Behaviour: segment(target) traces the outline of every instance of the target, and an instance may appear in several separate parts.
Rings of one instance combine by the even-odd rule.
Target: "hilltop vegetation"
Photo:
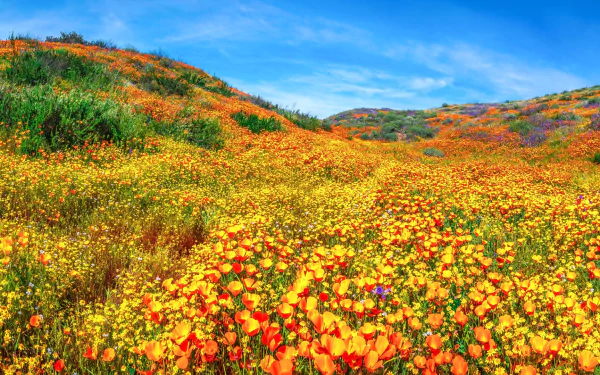
[[[338,133],[367,140],[371,139],[389,141],[427,139],[437,138],[437,141],[429,141],[429,145],[443,144],[445,140],[458,141],[468,139],[498,145],[509,145],[517,147],[564,146],[579,137],[600,130],[600,86],[571,91],[528,100],[499,103],[482,104],[448,105],[428,110],[356,109],[343,112],[329,117],[326,121],[339,128]]]
[[[3,374],[44,373],[85,374],[367,374],[580,374],[597,372],[600,349],[600,172],[599,90],[592,88],[515,103],[448,106],[428,111],[352,110],[322,121],[296,110],[284,109],[240,91],[194,67],[158,54],[146,54],[100,41],[87,42],[76,32],[43,41],[23,36],[0,42],[0,351],[0,370]]]

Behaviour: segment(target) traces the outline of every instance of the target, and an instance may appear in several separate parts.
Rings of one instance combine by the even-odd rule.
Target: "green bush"
[[[600,165],[600,151],[597,151],[592,158],[591,161],[596,164]]]
[[[113,141],[117,142],[129,140],[134,138],[143,139],[148,131],[143,116],[134,114],[131,109],[108,99],[99,99],[90,94],[75,90],[67,94],[58,94],[49,86],[37,86],[16,91],[4,89],[0,90],[0,123],[6,124],[5,131],[9,134],[14,134],[14,130],[19,128],[29,131],[28,136],[20,146],[21,153],[34,154],[41,148],[50,151],[55,151],[86,143],[95,143],[103,141]]]
[[[98,40],[90,42],[86,41],[82,35],[74,31],[69,32],[62,32],[60,37],[49,36],[45,38],[47,42],[55,42],[71,44],[80,44],[88,46],[94,46],[102,48],[111,49],[115,49],[116,45],[111,41]]]
[[[283,108],[268,101],[258,96],[250,96],[245,99],[252,103],[266,109],[271,110],[286,118],[297,126],[303,129],[314,131],[321,129],[328,131],[332,131],[332,126],[330,122],[325,120],[321,120],[316,117],[306,113],[303,113],[298,110],[294,110]]]
[[[404,130],[408,139],[415,139],[416,137],[425,138],[432,138],[437,134],[437,129],[427,126],[415,124],[407,126]]]
[[[382,138],[383,140],[393,142],[398,141],[398,137],[397,133],[386,133],[382,135]]]
[[[191,90],[191,86],[181,77],[176,78],[160,75],[153,67],[149,67],[142,76],[139,82],[141,88],[147,91],[159,93],[159,94],[164,96],[169,95],[187,96]]]
[[[210,79],[203,77],[196,73],[191,71],[186,71],[181,74],[181,78],[191,85],[204,89],[208,91],[222,95],[227,97],[231,97],[235,95],[235,94],[229,87],[225,82],[218,80],[211,84]]]
[[[533,130],[534,126],[533,124],[525,120],[518,120],[510,122],[509,127],[509,131],[512,132],[517,133],[523,136],[524,136],[528,134]]]
[[[154,128],[156,133],[172,137],[177,140],[181,140],[206,149],[212,149],[216,150],[220,149],[224,146],[223,131],[217,118],[196,118],[189,121],[177,121],[170,124],[158,123],[154,123]]]
[[[88,44],[85,40],[82,35],[74,31],[70,32],[61,32],[61,36],[59,37],[50,36],[46,37],[46,42],[56,42],[72,44],[84,44],[84,45]]]
[[[364,140],[368,140],[373,139],[370,137],[372,136],[367,133],[363,133],[359,136],[360,138],[360,139]]]
[[[58,78],[71,81],[80,85],[106,88],[106,86],[111,86],[119,80],[117,73],[110,71],[103,65],[92,61],[88,59],[71,53],[63,49],[51,50],[37,49],[22,52],[11,60],[8,67],[4,70],[4,75],[9,82],[19,85],[40,85],[49,83]]]
[[[444,152],[438,149],[434,148],[427,148],[423,150],[423,154],[427,156],[443,158],[445,156]]]
[[[262,131],[267,131],[271,132],[273,131],[282,130],[282,127],[279,121],[273,117],[265,118],[261,118],[255,114],[247,114],[242,111],[230,115],[240,126],[250,129],[254,133],[259,133]]]

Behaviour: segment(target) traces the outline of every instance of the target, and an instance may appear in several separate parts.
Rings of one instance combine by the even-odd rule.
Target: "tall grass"
[[[265,118],[261,118],[255,114],[248,114],[242,111],[230,115],[240,126],[250,129],[254,133],[259,133],[263,131],[267,131],[272,132],[272,131],[283,130],[280,122],[273,117]]]

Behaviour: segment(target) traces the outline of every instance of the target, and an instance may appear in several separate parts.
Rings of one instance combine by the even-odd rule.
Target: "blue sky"
[[[111,40],[120,46],[132,45],[143,51],[162,49],[171,57],[185,61],[221,78],[243,91],[260,96],[280,105],[298,109],[323,117],[348,109],[362,107],[417,109],[436,107],[445,103],[493,102],[526,98],[600,84],[600,24],[597,20],[600,8],[594,1],[445,1],[333,1],[319,0],[274,1],[186,0],[158,1],[154,0],[44,1],[0,0],[0,37],[6,37],[12,32],[42,37],[74,29],[89,40],[98,39]]]

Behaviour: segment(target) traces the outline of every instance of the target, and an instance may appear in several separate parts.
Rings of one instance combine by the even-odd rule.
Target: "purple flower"
[[[385,289],[381,286],[377,286],[373,292],[374,293],[377,295],[379,295],[382,299],[386,299],[387,294],[389,294],[391,290],[392,289]]]

